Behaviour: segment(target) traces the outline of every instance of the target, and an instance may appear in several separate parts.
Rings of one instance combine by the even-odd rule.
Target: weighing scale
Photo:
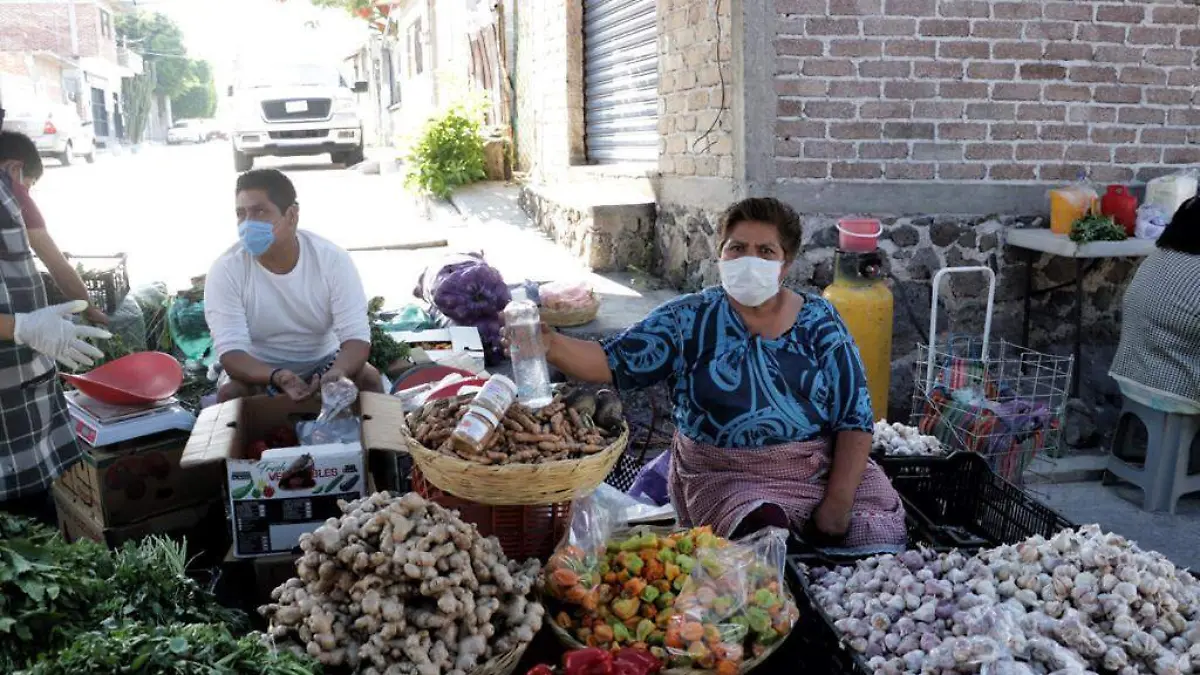
[[[76,436],[94,448],[109,446],[168,431],[190,432],[197,418],[181,406],[177,398],[173,397],[142,406],[115,406],[100,402],[77,391],[67,391],[65,395]]]

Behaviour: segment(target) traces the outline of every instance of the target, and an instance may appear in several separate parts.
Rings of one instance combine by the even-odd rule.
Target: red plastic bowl
[[[84,374],[61,373],[63,377],[82,393],[100,402],[118,406],[147,404],[174,396],[184,381],[182,367],[174,357],[160,352],[140,352],[112,361]]]

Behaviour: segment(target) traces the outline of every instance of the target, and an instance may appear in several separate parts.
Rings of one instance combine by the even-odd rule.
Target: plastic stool
[[[1200,453],[1200,415],[1191,415],[1168,413],[1144,405],[1127,397],[1123,397],[1123,407],[1106,468],[1111,474],[1142,489],[1144,497],[1142,509],[1146,511],[1174,513],[1179,499],[1182,495],[1200,491],[1200,473],[1189,475],[1192,453]],[[1131,424],[1139,420],[1149,432],[1144,464],[1140,467],[1121,458],[1128,457],[1126,444],[1131,436]]]

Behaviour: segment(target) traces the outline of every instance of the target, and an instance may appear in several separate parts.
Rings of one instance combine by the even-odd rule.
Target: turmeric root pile
[[[486,465],[533,464],[580,458],[602,452],[618,439],[625,428],[621,401],[614,392],[605,389],[593,394],[581,389],[559,393],[550,404],[535,412],[517,403],[510,407],[500,426],[487,437],[479,453],[456,448],[451,441],[451,434],[471,403],[471,396],[433,401],[409,416],[408,423],[415,439],[424,446],[461,459]]]
[[[297,564],[297,576],[272,591],[273,602],[258,609],[270,622],[270,634],[296,652],[304,652],[328,666],[343,666],[365,675],[465,675],[490,660],[531,642],[543,623],[544,608],[531,598],[541,567],[535,559],[521,564],[506,559],[496,538],[481,538],[475,526],[464,523],[457,515],[412,493],[397,498],[378,492],[364,499],[339,503],[344,513],[299,539],[303,554]]]
[[[604,551],[590,553],[574,546],[565,546],[550,559],[545,571],[545,590],[554,603],[554,623],[582,645],[614,651],[629,647],[649,652],[669,666],[715,670],[720,675],[737,675],[745,661],[757,657],[786,636],[798,617],[798,609],[782,582],[782,573],[755,546],[729,542],[705,527],[660,536],[652,531],[636,531],[608,544]]]

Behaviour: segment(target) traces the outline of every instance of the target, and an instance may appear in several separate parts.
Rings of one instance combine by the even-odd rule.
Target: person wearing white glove
[[[22,212],[13,191],[14,178],[10,172],[0,171],[0,258],[6,263],[0,267],[0,430],[0,510],[33,518],[55,526],[56,513],[50,490],[53,481],[78,461],[81,455],[58,376],[55,361],[72,368],[91,365],[102,353],[83,339],[111,337],[106,331],[74,324],[70,317],[86,308],[87,303],[79,301],[48,307],[45,290],[34,260]]]
[[[94,364],[94,359],[103,358],[103,352],[88,342],[83,338],[108,339],[112,337],[108,331],[72,322],[71,315],[80,313],[88,309],[88,302],[75,300],[27,313],[14,315],[13,339],[19,345],[25,345],[55,360],[73,370]]]

